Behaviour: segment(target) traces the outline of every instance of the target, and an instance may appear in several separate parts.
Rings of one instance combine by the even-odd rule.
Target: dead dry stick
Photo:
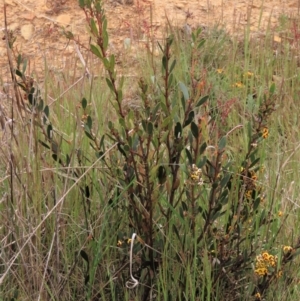
[[[82,80],[85,78],[85,75],[82,76],[74,83],[64,91],[56,98],[54,99],[49,96],[47,97],[51,98],[52,102],[51,100],[51,103],[49,103],[49,107],[50,106],[59,99],[70,90]]]
[[[83,56],[80,51],[78,46],[74,40],[73,43],[74,41],[74,45],[75,51],[76,51],[79,58],[81,62],[85,69],[85,71],[89,78],[91,77],[91,74],[83,57]]]

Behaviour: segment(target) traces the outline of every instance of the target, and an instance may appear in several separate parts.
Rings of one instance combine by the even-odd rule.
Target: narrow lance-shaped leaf
[[[196,107],[198,107],[204,104],[209,98],[209,96],[207,95],[203,97],[197,102]]]
[[[126,158],[127,156],[120,143],[118,143],[117,146],[118,149],[122,155]]]
[[[180,138],[182,135],[182,128],[180,122],[177,122],[174,130],[175,138]]]
[[[189,163],[190,166],[191,164],[192,166],[193,162],[192,156],[190,152],[186,147],[185,150]]]
[[[104,50],[107,50],[108,45],[109,37],[107,32],[104,32],[103,35],[103,46]]]
[[[95,22],[93,18],[91,18],[90,21],[90,26],[92,34],[96,37],[98,37],[98,30]]]
[[[184,98],[182,95],[181,99],[181,103],[183,110],[184,112],[186,107],[185,105],[186,103]]]
[[[205,39],[202,39],[198,44],[197,49],[200,49],[204,44],[205,43]]]
[[[169,73],[173,73],[172,72],[176,64],[176,59],[174,59],[169,70]]]
[[[174,79],[173,74],[170,74],[168,81],[168,87],[170,88],[172,84],[173,80]]]
[[[166,69],[167,63],[167,59],[165,55],[164,55],[162,59],[162,64],[165,71]]]
[[[108,86],[113,93],[114,91],[114,87],[110,79],[108,78],[106,78],[106,81]]]
[[[110,70],[113,71],[115,67],[115,56],[112,54],[110,57]]]
[[[85,109],[86,109],[87,105],[87,101],[86,98],[83,97],[81,101],[82,108]]]
[[[92,119],[90,115],[89,116],[88,114],[86,123],[89,129],[93,128],[92,127]]]
[[[191,131],[194,137],[194,138],[198,139],[199,131],[198,126],[193,122],[191,122]]]
[[[220,140],[218,144],[218,148],[219,150],[223,150],[225,148],[226,144],[226,136],[223,136]]]
[[[207,144],[205,141],[200,147],[199,151],[200,155],[203,154],[206,149],[207,145]]]
[[[194,111],[193,111],[189,112],[189,113],[188,117],[183,126],[184,127],[185,127],[190,124],[193,120],[195,115]]]
[[[100,46],[98,46],[91,44],[90,46],[91,52],[97,56],[98,58],[102,59],[103,57],[103,56],[99,47]]]
[[[163,54],[164,52],[163,48],[159,42],[157,42],[157,43],[159,47],[162,52]]]
[[[276,85],[275,87],[275,83],[271,83],[273,84],[271,85],[269,91],[271,95],[273,95],[275,91]]]
[[[23,64],[23,68],[22,69],[23,75],[25,73],[27,66],[27,61],[28,63],[27,59],[24,59]]]
[[[181,91],[182,91],[185,101],[187,101],[189,98],[189,93],[187,87],[183,84],[185,83],[179,82],[179,86]]]
[[[52,131],[53,129],[51,124],[50,123],[47,127],[47,135],[49,139],[52,139]]]

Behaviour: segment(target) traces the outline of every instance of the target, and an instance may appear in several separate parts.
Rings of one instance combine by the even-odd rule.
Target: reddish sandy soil
[[[249,23],[253,32],[263,33],[267,25],[275,26],[280,15],[290,16],[299,14],[299,0],[293,0],[211,0],[104,0],[109,23],[110,41],[110,46],[115,52],[120,53],[124,50],[124,43],[130,39],[132,48],[140,47],[146,39],[150,29],[157,39],[166,25],[166,15],[173,24],[181,27],[187,24],[192,27],[203,26],[210,26],[216,23],[224,25],[231,34],[243,33],[243,27]],[[30,60],[30,71],[35,73],[42,77],[44,73],[45,61],[50,71],[54,73],[69,70],[71,65],[75,69],[83,67],[78,57],[79,52],[85,53],[81,47],[77,53],[75,43],[70,43],[62,34],[62,29],[69,30],[73,32],[78,40],[86,44],[88,39],[84,13],[77,4],[77,0],[0,0],[0,7],[3,8],[4,1],[7,5],[7,17],[9,28],[13,30],[16,37],[16,49]],[[5,42],[0,40],[0,67],[1,72],[0,79],[5,82],[8,72],[6,56]],[[1,28],[4,29],[4,18],[3,9],[1,9]],[[130,4],[126,3],[134,1]]]

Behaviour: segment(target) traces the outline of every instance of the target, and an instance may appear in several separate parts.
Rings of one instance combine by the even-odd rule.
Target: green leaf
[[[256,165],[260,160],[260,158],[256,158],[250,165],[248,168],[249,169]]]
[[[152,135],[153,133],[153,124],[151,122],[144,120],[142,120],[142,125],[144,130],[148,135]]]
[[[25,73],[27,66],[27,61],[28,63],[27,59],[24,59],[23,64],[22,70],[23,74]]]
[[[190,152],[186,147],[185,150],[189,163],[190,166],[191,164],[192,166],[193,162],[192,156]]]
[[[149,136],[150,134],[150,137],[153,133],[153,123],[152,122],[148,122],[147,127],[147,132]]]
[[[126,158],[127,158],[127,156],[120,143],[118,143],[117,146],[118,149],[122,155]]]
[[[189,93],[187,87],[183,84],[185,83],[179,82],[179,86],[181,91],[182,91],[185,101],[187,101],[189,98]]]
[[[206,40],[205,39],[201,39],[198,45],[197,44],[197,49],[201,49],[199,48],[203,47],[204,43],[205,45]]]
[[[106,33],[107,33],[107,20],[104,16],[103,23],[103,32]]]
[[[105,161],[105,157],[104,154],[106,154],[102,151],[98,151],[100,152],[96,152],[96,157],[98,160],[101,156],[103,161],[104,159]]]
[[[103,56],[100,49],[98,45],[96,45],[90,44],[90,48],[92,53],[102,60],[103,58]]]
[[[169,78],[168,79],[168,87],[170,88],[172,84],[173,80],[174,79],[173,74],[170,74]]]
[[[271,83],[273,84],[271,85],[269,91],[271,95],[273,95],[275,91],[276,87],[275,83]]]
[[[93,141],[94,141],[94,138],[89,131],[90,130],[85,130],[85,133],[87,137]]]
[[[96,37],[98,37],[98,30],[94,19],[92,17],[90,20],[90,26],[92,34]]]
[[[180,138],[182,135],[182,127],[180,123],[181,122],[177,122],[174,130],[174,134],[175,138]]]
[[[189,114],[187,119],[184,123],[183,128],[190,124],[193,120],[195,115],[194,111],[191,111]]]
[[[202,32],[202,28],[200,27],[199,27],[196,32],[196,36],[198,37],[201,33]]]
[[[161,101],[160,104],[162,111],[166,114],[164,115],[169,115],[169,112],[167,107],[165,103],[166,102]]]
[[[200,168],[202,168],[206,163],[208,161],[206,156],[203,156],[199,162],[197,163],[197,167]]]
[[[22,56],[20,53],[17,58],[17,63],[18,69],[19,67],[22,62]]]
[[[194,32],[192,32],[192,40],[194,44],[196,40],[196,37]]]
[[[108,34],[109,33],[105,32],[103,34],[103,46],[104,50],[107,50],[108,44],[109,39]]]
[[[130,150],[130,146],[127,144],[125,144],[123,148],[126,153],[128,153]]]
[[[50,149],[50,146],[44,142],[39,139],[38,141],[42,144],[45,148]]]
[[[156,118],[157,113],[160,107],[160,103],[157,103],[157,104],[152,111],[152,120],[153,122]]]
[[[199,131],[198,127],[193,121],[191,124],[191,131],[193,135],[196,139],[198,139]]]
[[[229,173],[227,173],[222,179],[220,183],[221,188],[225,187],[231,178],[231,174]]]
[[[181,103],[183,110],[184,112],[185,110],[186,105],[185,107],[186,104],[186,102],[183,95],[181,98]]]
[[[37,110],[40,112],[42,112],[44,107],[44,103],[43,99],[40,99],[38,106],[37,105]]]
[[[204,104],[209,98],[209,96],[207,95],[203,97],[197,102],[196,107],[198,107]]]
[[[123,128],[127,127],[125,126],[125,122],[124,118],[119,118],[119,123]]]
[[[226,137],[227,136],[223,136],[220,140],[218,144],[218,148],[219,150],[223,150],[224,149],[226,145],[226,140],[227,142]]]
[[[160,185],[161,183],[161,185],[165,183],[167,178],[167,174],[166,170],[164,166],[160,165],[157,171],[157,175],[158,179]]]
[[[81,101],[82,108],[85,110],[87,106],[87,102],[86,98],[83,97]]]
[[[254,213],[258,208],[261,202],[261,198],[259,197],[255,199],[257,200],[254,201],[253,208]]]
[[[99,146],[100,149],[104,149],[104,143],[105,135],[103,135],[100,141]]]
[[[171,116],[168,116],[168,117],[164,119],[161,125],[162,128],[165,128],[167,125],[168,127],[171,122],[172,124],[172,120]]]
[[[53,129],[51,124],[50,123],[47,127],[47,137],[50,139],[52,139],[52,131]]]
[[[112,54],[110,57],[110,70],[113,71],[115,67],[115,56]]]
[[[29,95],[28,93],[28,100],[31,105],[34,106],[36,105],[36,96],[35,98],[34,94],[30,93]]]
[[[20,77],[21,79],[23,76],[23,75],[17,68],[15,72],[16,74],[16,75]]]
[[[90,115],[89,116],[88,114],[86,123],[89,129],[93,128],[92,127],[92,119]]]
[[[103,61],[104,67],[105,65],[106,70],[110,70],[110,63],[108,59],[104,57],[102,61]]]
[[[110,79],[108,78],[106,78],[106,81],[108,86],[113,93],[114,91],[114,87]]]
[[[167,67],[167,59],[165,55],[164,55],[162,59],[162,65],[164,69],[165,71]]]
[[[79,4],[80,8],[84,8],[85,1],[83,0],[79,0]]]
[[[200,147],[199,151],[200,155],[202,155],[206,149],[207,145],[207,144],[205,141]]]
[[[119,89],[118,92],[118,102],[121,102],[123,98],[123,93],[121,89]]]
[[[89,259],[87,253],[83,250],[81,250],[80,253],[81,257],[88,263],[89,263]]]
[[[169,48],[171,45],[172,45],[174,36],[172,35],[170,35],[167,39],[167,44]]]
[[[177,237],[181,245],[181,236],[180,236],[178,231],[174,223],[172,227],[173,229],[173,231]]]
[[[171,65],[169,72],[171,74],[176,64],[176,59],[174,59]]]

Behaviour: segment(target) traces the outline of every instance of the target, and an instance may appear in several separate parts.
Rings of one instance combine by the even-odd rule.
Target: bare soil
[[[173,24],[180,27],[195,28],[199,26],[211,26],[215,24],[223,25],[232,34],[243,34],[245,25],[250,25],[251,31],[255,33],[263,33],[268,26],[274,27],[281,15],[291,16],[299,14],[299,0],[254,0],[250,1],[244,0],[104,0],[108,19],[110,36],[110,48],[120,55],[130,42],[131,49],[145,46],[145,42],[149,36],[159,39],[166,25],[167,19]],[[82,70],[82,64],[79,59],[80,53],[84,53],[82,46],[77,48],[74,42],[69,43],[62,33],[63,29],[67,31],[72,31],[80,43],[87,45],[88,37],[84,12],[79,8],[77,0],[0,0],[5,2],[7,6],[7,17],[9,27],[17,38],[15,45],[17,50],[29,59],[30,72],[34,73],[42,79],[46,64],[49,72],[55,73],[65,71],[72,73],[76,78],[76,72],[69,69],[72,68]],[[8,70],[6,55],[5,41],[0,40],[0,66],[2,83],[7,80]],[[4,15],[2,10],[0,17],[2,29],[4,28]],[[4,2],[0,6],[4,8]],[[89,57],[84,56],[85,61]]]

